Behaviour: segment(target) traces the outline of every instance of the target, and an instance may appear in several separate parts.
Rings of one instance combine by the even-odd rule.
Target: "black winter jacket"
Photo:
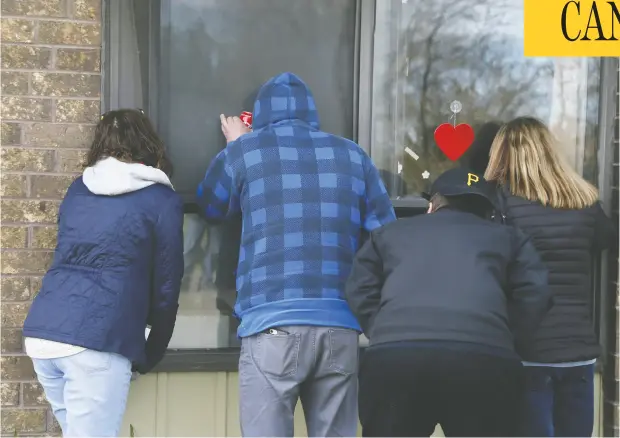
[[[346,289],[346,297],[371,345],[399,341],[448,341],[465,342],[507,351],[513,354],[528,348],[528,339],[551,305],[551,300],[547,285],[547,273],[534,248],[523,233],[514,228],[487,221],[469,213],[442,208],[438,212],[399,220],[372,232],[370,237],[356,255]]]
[[[535,335],[533,348],[523,359],[527,361],[543,363],[557,363],[587,360],[599,357],[600,349],[594,329],[592,318],[593,286],[592,272],[593,262],[603,249],[611,247],[617,240],[611,220],[604,213],[599,203],[581,210],[556,209],[509,194],[505,188],[499,192],[502,199],[503,208],[507,223],[516,226],[529,236],[549,271],[549,285],[555,304],[541,323]]]

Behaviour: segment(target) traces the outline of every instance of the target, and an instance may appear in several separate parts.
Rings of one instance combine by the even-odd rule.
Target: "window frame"
[[[356,0],[356,18],[358,25],[356,29],[355,61],[353,83],[354,88],[353,99],[353,130],[355,139],[366,153],[372,157],[372,105],[374,37],[377,0]],[[619,58],[601,58],[600,96],[598,130],[598,178],[601,202],[608,215],[611,209],[613,165],[614,118],[618,104],[612,91],[616,90]],[[120,56],[122,44],[122,32],[120,22],[120,2],[126,0],[103,0],[102,77],[101,113],[118,107],[121,100],[120,75],[122,60]],[[239,346],[201,349],[169,349],[164,358],[154,371],[159,372],[237,371],[240,351]],[[595,296],[593,305],[600,342],[605,346],[610,341],[607,308],[613,304],[610,288],[609,254],[603,254],[595,267]],[[156,54],[159,42],[159,28],[150,25],[156,20],[160,25],[170,18],[163,14],[159,15],[159,1],[149,1],[149,23],[148,72],[149,84],[157,84],[157,75],[163,75],[158,69]],[[429,203],[419,196],[404,200],[392,199],[395,210],[403,212],[403,216],[423,212]],[[159,86],[149,86],[148,97],[148,113],[156,124],[158,119]],[[185,202],[184,213],[198,213],[198,206],[192,202]],[[609,361],[606,348],[596,366],[603,367]]]
[[[374,23],[375,0],[356,0],[356,24],[354,54],[354,74],[352,79],[353,93],[353,139],[363,145],[364,150],[369,154],[371,137],[371,93],[361,93],[361,89],[372,90],[372,50]],[[122,99],[121,83],[122,59],[122,49],[121,2],[127,0],[103,0],[102,81],[102,94],[101,109],[102,113],[119,107]],[[201,372],[237,371],[240,351],[240,347],[219,347],[214,348],[180,349],[168,349],[163,359],[153,371],[157,372]],[[162,104],[159,93],[163,84],[158,83],[158,77],[168,77],[167,73],[161,71],[156,52],[163,50],[158,29],[169,22],[169,17],[161,7],[163,3],[171,0],[148,1],[149,26],[148,63],[148,94],[142,97],[149,103],[145,108],[157,129],[162,129],[166,127],[158,127],[158,106]],[[198,205],[184,196],[184,214],[199,213]],[[359,126],[365,126],[364,134],[360,134]],[[130,87],[140,86],[131,82]],[[160,26],[152,26],[156,22]]]
[[[620,58],[614,57],[602,57],[601,62],[601,69],[599,91],[598,150],[598,180],[599,198],[604,211],[609,217],[613,217],[612,212],[613,182],[614,162],[615,119],[619,104],[616,97],[618,90],[618,73],[620,65]],[[599,341],[603,348],[597,364],[603,371],[608,364],[614,365],[613,357],[610,358],[610,351],[609,344],[614,342],[613,327],[609,327],[611,321],[608,310],[610,306],[615,307],[615,299],[612,295],[612,282],[616,280],[611,278],[613,270],[611,269],[612,255],[610,251],[606,249],[595,262],[594,279],[593,319]]]

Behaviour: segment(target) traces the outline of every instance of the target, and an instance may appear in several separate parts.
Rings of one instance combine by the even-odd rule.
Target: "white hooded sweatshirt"
[[[111,157],[108,157],[98,161],[94,166],[86,168],[82,176],[83,181],[87,188],[94,194],[108,196],[114,196],[137,191],[158,183],[174,188],[167,175],[162,170],[138,163],[126,163]],[[25,350],[27,355],[36,359],[54,359],[73,355],[82,352],[85,348],[53,341],[35,338],[25,338]],[[147,338],[149,329],[144,332]]]

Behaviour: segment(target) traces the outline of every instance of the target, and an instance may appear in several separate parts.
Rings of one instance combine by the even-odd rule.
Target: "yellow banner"
[[[560,57],[565,56],[575,57],[586,56],[598,57],[607,56],[620,57],[620,0],[524,0],[524,56]]]

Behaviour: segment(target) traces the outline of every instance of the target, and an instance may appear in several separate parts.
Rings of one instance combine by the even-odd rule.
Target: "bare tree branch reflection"
[[[421,176],[426,169],[433,176],[457,164],[446,159],[434,143],[434,131],[438,125],[450,121],[449,103],[453,100],[459,100],[464,108],[457,118],[457,122],[476,124],[493,120],[506,121],[520,115],[532,115],[549,123],[552,106],[568,124],[579,118],[578,109],[586,106],[597,112],[598,92],[589,85],[586,93],[576,94],[572,90],[580,90],[581,82],[594,83],[597,69],[596,64],[585,77],[576,76],[572,70],[564,72],[549,58],[524,58],[522,36],[523,17],[522,2],[515,0],[436,0],[408,2],[395,1],[391,2],[393,26],[398,26],[398,37],[388,57],[393,70],[383,77],[384,96],[391,97],[396,104],[388,107],[382,116],[393,120],[398,139],[402,139],[402,144],[396,144],[388,138],[375,138],[373,159],[382,167],[388,167],[393,174],[398,174],[398,163],[402,164],[402,176],[409,188],[416,192],[426,189],[427,182]],[[585,160],[584,173],[591,172],[592,160],[596,158],[595,146],[592,141],[597,121],[586,118],[585,146],[567,145],[569,154],[582,153]],[[554,91],[553,84],[559,74],[565,74],[571,89],[561,89],[565,84],[560,80],[560,89]],[[403,152],[407,146],[419,156],[417,160]],[[580,142],[579,138],[569,135],[569,142]],[[386,120],[377,122],[390,125]],[[570,104],[570,108],[557,107]]]

